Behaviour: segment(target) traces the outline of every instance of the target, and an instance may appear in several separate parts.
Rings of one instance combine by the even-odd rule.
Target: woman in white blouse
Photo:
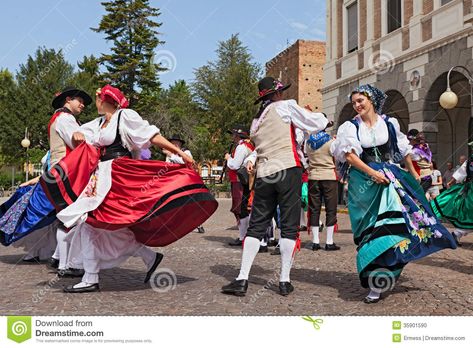
[[[217,208],[217,203],[203,183],[199,175],[191,167],[195,164],[192,158],[160,135],[159,129],[141,118],[137,112],[127,108],[128,102],[120,90],[108,85],[97,91],[96,104],[99,114],[104,115],[80,127],[82,132],[73,134],[74,141],[86,140],[88,144],[82,144],[59,164],[62,169],[62,182],[43,183],[50,188],[49,195],[62,205],[57,217],[68,227],[74,227],[68,237],[71,244],[68,263],[70,267],[83,268],[85,272],[81,283],[66,287],[64,291],[74,293],[95,291],[99,289],[99,273],[101,269],[116,267],[131,256],[141,257],[147,269],[145,284],[149,279],[163,258],[162,254],[153,251],[146,246],[165,246],[184,236],[202,224]],[[139,161],[141,149],[146,149],[152,144],[180,156],[187,165],[167,163],[160,161]],[[96,168],[88,180],[84,181],[83,190],[74,198],[74,186],[83,179],[85,173],[73,176],[74,166],[84,166],[91,162],[90,168]],[[55,187],[66,187],[65,192],[61,192]],[[59,175],[53,169],[52,177]]]
[[[364,303],[374,303],[379,301],[381,293],[392,289],[404,266],[409,262],[420,258],[442,249],[456,247],[453,238],[434,216],[418,182],[419,177],[414,168],[410,157],[411,147],[407,138],[401,131],[397,119],[381,114],[382,107],[387,96],[380,90],[370,85],[362,85],[351,92],[350,99],[357,114],[355,118],[342,124],[338,130],[336,141],[331,145],[331,151],[338,161],[345,162],[350,165],[348,196],[348,206],[354,239],[358,251],[357,258],[357,267],[362,287],[370,288],[370,294],[364,299]],[[403,160],[408,171],[403,170],[396,163]]]

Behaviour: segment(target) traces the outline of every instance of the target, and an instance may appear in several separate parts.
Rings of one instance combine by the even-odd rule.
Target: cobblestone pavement
[[[229,212],[230,199],[221,199],[218,211],[205,223],[205,234],[192,233],[172,245],[160,250],[165,256],[159,270],[168,269],[176,275],[177,283],[164,290],[165,281],[158,287],[144,284],[145,267],[139,258],[131,258],[119,268],[101,271],[101,292],[84,294],[66,294],[61,291],[63,286],[76,283],[77,279],[58,279],[41,264],[32,265],[21,262],[22,250],[11,247],[0,247],[0,271],[2,275],[2,284],[0,288],[0,308],[2,315],[20,314],[29,315],[473,315],[473,235],[465,237],[462,249],[443,251],[407,266],[394,290],[379,303],[368,305],[361,302],[367,291],[359,286],[355,262],[356,251],[350,230],[348,215],[339,213],[340,232],[335,235],[336,242],[342,250],[333,252],[320,251],[312,252],[308,247],[310,238],[305,231],[302,236],[303,248],[297,256],[291,278],[296,290],[288,298],[277,294],[278,274],[281,256],[273,256],[267,253],[257,255],[250,276],[250,285],[246,296],[241,298],[220,294],[220,288],[238,275],[242,249],[228,246],[228,242],[237,236],[238,231],[227,229],[234,224],[234,219]]]

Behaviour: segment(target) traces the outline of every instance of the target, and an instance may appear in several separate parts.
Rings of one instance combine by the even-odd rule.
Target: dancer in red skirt
[[[40,181],[58,211],[57,217],[68,227],[74,227],[69,234],[71,245],[69,259],[71,267],[84,268],[85,273],[81,283],[67,287],[63,291],[74,293],[96,291],[100,288],[98,274],[101,269],[115,267],[131,256],[141,257],[147,269],[145,280],[147,282],[163,258],[162,254],[155,252],[145,246],[165,246],[179,239],[203,223],[217,209],[217,203],[203,183],[199,175],[191,168],[195,163],[188,155],[161,136],[158,127],[150,125],[131,109],[126,109],[128,102],[120,90],[108,85],[97,91],[96,103],[99,114],[105,115],[82,126],[81,131],[87,140],[56,166]],[[141,150],[148,148],[151,144],[179,155],[188,165],[175,164],[150,160],[146,161],[138,160]]]

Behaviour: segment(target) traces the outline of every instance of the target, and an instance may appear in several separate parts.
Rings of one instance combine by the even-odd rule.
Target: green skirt
[[[431,202],[432,209],[436,215],[440,218],[450,221],[455,227],[463,229],[473,229],[473,181],[468,181],[470,182],[453,185],[451,188],[443,192],[433,200]]]

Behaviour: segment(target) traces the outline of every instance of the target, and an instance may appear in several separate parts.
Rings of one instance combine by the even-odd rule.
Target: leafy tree
[[[25,127],[28,127],[29,138],[31,142],[30,148],[37,148],[46,151],[48,148],[47,125],[53,112],[51,102],[55,92],[60,91],[71,79],[73,75],[73,67],[65,61],[63,52],[39,47],[35,53],[34,57],[29,56],[25,64],[21,64],[17,73],[15,83],[5,82],[8,90],[12,91],[12,95],[7,98],[10,102],[1,113],[1,118],[0,130],[2,134],[0,144],[3,154],[12,162],[20,162],[24,157],[24,150],[20,144],[25,134]]]
[[[198,134],[202,136],[208,136],[207,140],[210,144],[206,158],[211,159],[222,158],[230,142],[230,136],[225,133],[235,124],[242,124],[249,125],[257,110],[254,101],[257,94],[257,82],[261,73],[261,69],[256,63],[252,62],[252,57],[247,47],[243,45],[236,33],[229,40],[220,42],[216,51],[218,58],[195,70],[195,80],[193,88],[197,102],[203,111]],[[198,143],[202,144],[206,141],[202,138]]]
[[[153,61],[155,48],[164,42],[158,39],[159,34],[157,30],[162,24],[155,20],[160,14],[159,9],[152,7],[147,0],[111,0],[102,3],[107,13],[103,16],[98,28],[91,28],[97,32],[104,33],[107,41],[113,41],[113,46],[110,54],[103,54],[100,58],[100,63],[104,64],[107,71],[103,74],[103,79],[115,85],[125,93],[134,107],[139,110],[151,105],[157,96],[156,92],[160,87],[158,73],[164,69]],[[139,105],[133,105],[139,101]]]

